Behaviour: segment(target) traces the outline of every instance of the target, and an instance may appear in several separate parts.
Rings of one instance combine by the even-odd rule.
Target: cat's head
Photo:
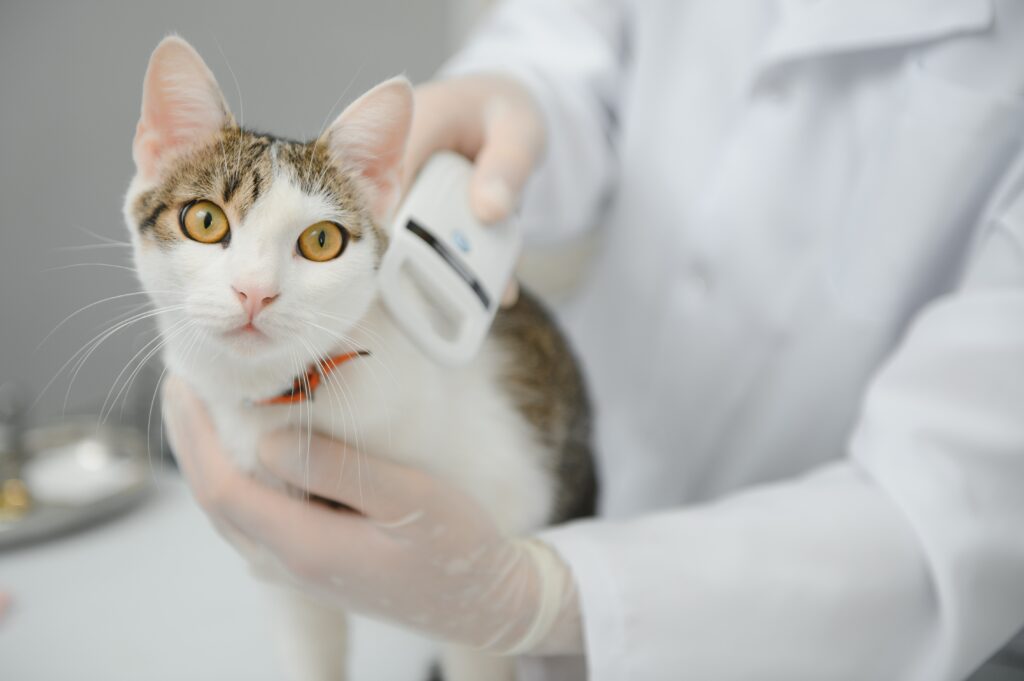
[[[172,36],[161,42],[151,57],[144,81],[142,110],[132,149],[137,171],[127,194],[125,213],[134,246],[136,266],[143,285],[162,311],[165,334],[195,335],[244,360],[258,361],[271,356],[307,357],[339,347],[349,328],[364,315],[376,292],[375,274],[388,240],[383,228],[397,198],[400,166],[412,118],[412,91],[406,79],[394,79],[379,85],[350,105],[315,141],[304,143],[283,140],[239,128],[209,68],[188,42]]]

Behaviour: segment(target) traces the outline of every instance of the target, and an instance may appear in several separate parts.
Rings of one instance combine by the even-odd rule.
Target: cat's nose
[[[279,297],[279,293],[267,289],[259,286],[239,285],[232,285],[232,289],[249,318],[250,322],[265,308],[275,301]]]

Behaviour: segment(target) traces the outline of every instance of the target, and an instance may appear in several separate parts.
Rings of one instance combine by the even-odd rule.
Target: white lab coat
[[[961,680],[1024,626],[1024,5],[1018,0],[828,0],[739,2],[712,0],[514,0],[503,5],[447,68],[449,74],[502,69],[523,77],[546,114],[547,155],[524,200],[523,219],[536,241],[558,240],[600,223],[606,232],[599,255],[563,317],[585,362],[596,403],[604,518],[552,530],[544,534],[574,568],[581,594],[589,672],[593,681]],[[532,673],[560,665],[543,661]]]

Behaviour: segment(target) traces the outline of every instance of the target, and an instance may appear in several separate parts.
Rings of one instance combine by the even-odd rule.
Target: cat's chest
[[[264,404],[235,400],[213,411],[219,433],[236,461],[245,470],[258,471],[257,447],[261,436],[274,430],[289,429],[295,434],[295,457],[304,457],[309,433],[318,433],[346,443],[359,455],[383,456],[428,471],[470,492],[493,513],[507,531],[523,531],[543,524],[550,509],[553,485],[544,463],[547,456],[535,434],[500,385],[486,359],[471,371],[450,374],[428,366],[409,365],[400,358],[377,357],[357,360],[329,374],[307,398],[284,404]]]
[[[386,389],[374,380],[372,371],[347,368],[320,375],[315,382],[299,377],[295,380],[281,381],[282,388],[279,395],[268,397],[252,397],[236,392],[226,399],[214,397],[209,402],[218,406],[213,409],[213,417],[219,431],[234,459],[241,468],[251,471],[258,469],[257,448],[260,437],[272,431],[287,430],[295,432],[297,451],[305,448],[308,434],[316,433],[349,443],[353,447],[366,449],[380,444],[381,435],[397,425],[393,415],[400,409],[407,396],[397,387]],[[222,392],[223,386],[211,387],[210,393]]]

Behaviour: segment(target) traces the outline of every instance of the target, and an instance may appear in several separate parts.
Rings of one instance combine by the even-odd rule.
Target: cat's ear
[[[161,41],[151,56],[144,80],[142,110],[133,145],[133,155],[138,171],[145,177],[155,180],[168,160],[196,147],[207,143],[225,127],[234,125],[234,120],[212,73],[195,49],[181,37],[171,36]]]
[[[413,92],[410,82],[405,77],[395,77],[376,86],[347,107],[319,139],[328,149],[334,163],[342,170],[362,178],[374,218],[381,224],[390,214],[399,196],[402,160],[411,126],[413,113]]]

